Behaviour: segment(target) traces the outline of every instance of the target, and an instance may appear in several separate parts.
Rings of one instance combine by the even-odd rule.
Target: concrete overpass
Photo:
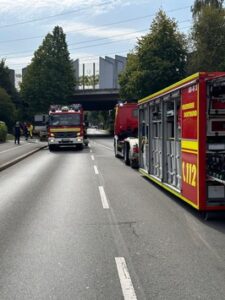
[[[84,90],[76,90],[74,93],[71,103],[81,103],[85,111],[86,110],[90,110],[88,111],[95,110],[109,110],[113,109],[120,99],[119,93],[119,89],[86,89]]]

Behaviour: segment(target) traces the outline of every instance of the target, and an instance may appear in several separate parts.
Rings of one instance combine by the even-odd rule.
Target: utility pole
[[[95,61],[93,64],[93,88],[95,91],[95,84],[96,86],[95,81],[96,76],[95,71],[96,73],[95,65]]]
[[[83,64],[83,76],[82,74],[83,82],[83,91],[85,88],[85,64]]]

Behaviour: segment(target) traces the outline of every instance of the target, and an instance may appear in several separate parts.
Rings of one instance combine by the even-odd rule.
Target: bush
[[[7,137],[7,130],[8,132],[6,124],[4,122],[0,121],[0,142],[5,142]]]

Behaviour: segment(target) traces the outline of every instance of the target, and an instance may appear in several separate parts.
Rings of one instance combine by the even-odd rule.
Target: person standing
[[[17,121],[14,128],[15,141],[15,145],[16,143],[19,144],[20,144],[20,133],[21,135],[20,130],[20,123]]]
[[[33,126],[30,122],[28,125],[28,129],[29,135],[32,140],[33,137]]]

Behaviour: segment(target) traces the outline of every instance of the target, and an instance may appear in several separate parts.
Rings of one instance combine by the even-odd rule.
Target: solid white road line
[[[102,144],[98,143],[98,145],[100,145],[102,147],[111,151],[113,151],[113,148],[108,147]]]
[[[107,199],[104,189],[104,188],[103,186],[99,186],[99,190],[101,198],[103,208],[105,209],[109,209],[109,205]]]
[[[94,162],[94,155],[91,155],[91,158]]]
[[[94,165],[94,170],[96,175],[100,174],[99,173],[98,169],[96,165]]]
[[[115,257],[116,265],[117,265],[117,269],[119,276],[120,281],[123,293],[124,299],[127,300],[137,300],[137,299],[133,285],[130,277],[126,263],[124,258],[122,257]]]

